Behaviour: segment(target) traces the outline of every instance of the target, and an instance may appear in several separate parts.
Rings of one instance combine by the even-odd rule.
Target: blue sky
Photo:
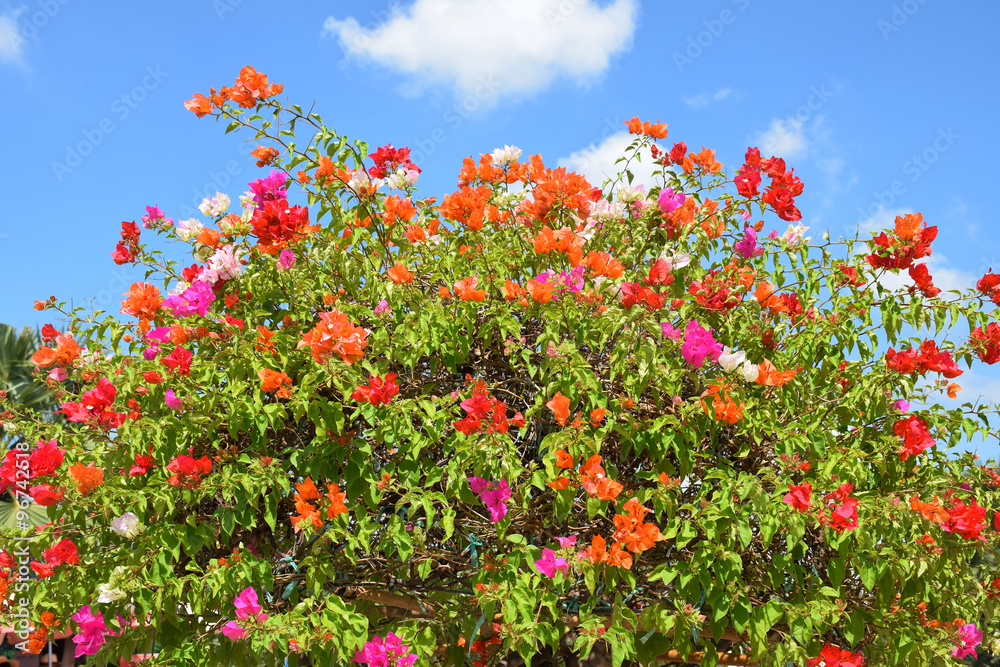
[[[316,110],[342,133],[379,145],[409,146],[422,169],[420,192],[440,196],[451,191],[462,159],[509,143],[584,172],[598,183],[625,142],[622,122],[635,115],[668,123],[672,140],[713,147],[727,168],[738,168],[747,145],[784,156],[807,186],[798,203],[814,237],[828,229],[834,237],[890,221],[899,212],[919,211],[941,230],[929,266],[939,287],[969,286],[991,265],[1000,269],[1000,242],[988,203],[996,178],[986,161],[1000,152],[996,118],[1000,46],[992,33],[1000,18],[1000,5],[991,2],[947,3],[942,0],[852,0],[836,3],[717,0],[684,3],[644,0],[422,0],[280,5],[251,0],[150,3],[66,0],[0,2],[0,84],[8,102],[0,106],[4,148],[0,176],[6,203],[0,216],[0,321],[20,326],[45,323],[31,303],[51,295],[116,311],[119,297],[141,273],[110,261],[122,220],[138,220],[147,204],[157,204],[173,219],[190,217],[201,198],[220,189],[236,199],[247,182],[261,175],[241,138],[183,109],[192,94],[231,83],[241,66],[251,64],[285,86],[285,97]],[[1000,400],[1000,373],[979,365],[962,377],[963,397]]]

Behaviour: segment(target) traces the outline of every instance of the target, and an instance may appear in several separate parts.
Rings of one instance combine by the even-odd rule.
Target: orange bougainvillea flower
[[[765,359],[758,365],[759,374],[755,382],[762,385],[779,387],[789,382],[798,373],[798,368],[785,371],[778,371],[774,365],[769,360]]]
[[[53,365],[62,366],[70,366],[80,352],[80,347],[70,335],[66,334],[58,334],[55,339],[57,344],[55,348],[43,347],[39,348],[32,356],[32,361],[41,368],[46,368]]]
[[[210,100],[200,93],[195,93],[192,99],[186,101],[184,105],[186,109],[196,114],[197,117],[200,118],[208,114],[212,113],[213,106]]]
[[[261,389],[264,393],[274,392],[277,397],[286,399],[291,398],[289,389],[292,385],[292,379],[284,373],[268,369],[264,369],[258,372],[258,376],[262,380]]]
[[[597,276],[605,276],[612,279],[620,278],[624,272],[624,268],[621,262],[611,257],[610,253],[591,251],[584,262],[584,264],[594,271]]]
[[[931,503],[923,503],[919,501],[919,496],[915,494],[910,498],[910,506],[913,511],[917,512],[926,519],[943,525],[949,521],[950,515],[948,511],[941,507],[936,496]]]
[[[427,237],[426,230],[418,225],[407,225],[405,228],[405,234],[409,242],[415,245],[426,241]]]
[[[573,457],[569,453],[562,449],[559,449],[555,451],[556,467],[562,469],[571,469],[575,467],[575,462]]]
[[[602,537],[598,535],[593,536],[591,545],[586,548],[584,552],[592,564],[596,564],[604,562],[607,560],[608,556],[606,548],[606,540]]]
[[[391,225],[401,220],[407,222],[411,220],[416,215],[417,211],[413,206],[409,197],[401,200],[395,195],[390,195],[384,202],[385,210],[382,216],[384,221],[387,225]]]
[[[741,418],[744,407],[744,403],[740,401],[738,405],[728,394],[731,387],[725,384],[721,385],[711,384],[707,390],[702,394],[702,407],[705,413],[713,417],[718,421],[724,421],[730,424],[734,424]],[[706,402],[706,397],[711,399],[714,415],[712,415]]]
[[[219,245],[221,237],[219,231],[205,226],[199,233],[196,238],[197,242],[207,246],[216,247]]]
[[[533,240],[533,246],[537,254],[542,254],[556,252],[565,252],[573,268],[577,266],[583,261],[582,248],[586,241],[585,237],[577,235],[575,231],[567,226],[554,231],[546,225]]]
[[[475,231],[483,228],[483,224],[485,209],[492,194],[492,189],[485,185],[474,188],[464,185],[458,191],[450,195],[445,196],[439,208],[440,215],[465,225],[469,229]]]
[[[438,290],[439,292],[439,297],[443,299],[447,299],[452,297],[452,295],[448,288],[444,286],[439,286]]]
[[[922,229],[923,221],[922,213],[914,213],[912,214],[903,215],[895,217],[895,228],[896,236],[901,240],[913,240],[917,234]]]
[[[502,289],[505,300],[512,301],[518,300],[522,296],[528,292],[525,289],[508,279],[505,279],[505,283]]]
[[[554,283],[550,282],[539,282],[534,279],[529,279],[527,283],[527,290],[534,301],[543,304],[550,302],[552,300]]]
[[[559,477],[554,480],[547,483],[547,486],[555,490],[563,490],[567,488],[571,485],[571,480],[565,477]]]
[[[334,483],[330,483],[327,488],[328,490],[325,496],[331,503],[327,510],[327,518],[332,518],[342,513],[346,513],[347,509],[345,504],[346,496],[346,492],[341,492],[338,485]]]
[[[256,164],[257,167],[264,167],[271,164],[278,158],[279,154],[278,150],[270,146],[262,147],[258,145],[255,150],[251,151],[251,155],[257,159]]]
[[[158,288],[154,285],[147,283],[133,283],[130,288],[130,292],[122,295],[128,297],[121,301],[120,313],[131,315],[140,319],[140,323],[146,327],[140,326],[145,331],[150,320],[155,317],[162,305],[163,301]]]
[[[591,411],[590,418],[591,425],[596,428],[604,419],[605,415],[605,408],[597,408]]]
[[[455,282],[453,286],[457,295],[464,301],[475,301],[480,302],[485,300],[486,294],[486,290],[479,290],[475,289],[478,285],[478,277],[474,275],[465,278],[459,281]]]
[[[552,411],[558,424],[564,427],[569,416],[569,411],[570,399],[558,391],[555,396],[546,404]]]
[[[623,550],[620,543],[616,542],[612,546],[606,561],[608,565],[630,569],[633,563],[633,558],[631,554]]]
[[[655,139],[660,139],[664,138],[668,135],[667,124],[658,122],[652,125],[649,121],[643,122],[639,120],[638,115],[624,122],[627,126],[630,134],[641,135],[645,135]]]
[[[713,149],[707,149],[703,146],[702,151],[696,154],[692,152],[688,156],[696,165],[701,166],[703,170],[709,173],[718,173],[722,168],[722,164],[715,159],[715,153]]]
[[[297,482],[295,498],[307,501],[319,499],[321,496],[310,475],[302,482]]]
[[[104,470],[97,467],[92,463],[85,466],[81,463],[77,463],[69,467],[70,474],[78,484],[78,490],[83,496],[87,496],[92,491],[102,485],[104,481]]]
[[[415,276],[412,272],[411,273],[403,263],[395,263],[388,271],[388,276],[394,283],[399,284],[409,283],[413,282]]]
[[[319,313],[320,322],[299,341],[297,348],[309,347],[314,360],[318,363],[323,363],[334,353],[349,365],[363,358],[368,332],[363,328],[352,324],[346,314],[336,310]]]
[[[950,383],[947,387],[947,393],[948,397],[953,399],[957,398],[957,393],[962,390],[962,387],[956,383]]]

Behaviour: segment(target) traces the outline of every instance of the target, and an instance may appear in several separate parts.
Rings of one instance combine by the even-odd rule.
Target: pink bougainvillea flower
[[[287,270],[293,266],[296,262],[296,257],[290,250],[285,249],[280,252],[278,260],[278,270],[281,271]]]
[[[542,558],[535,561],[535,566],[541,574],[550,578],[554,578],[556,571],[568,572],[569,566],[566,560],[562,557],[556,557],[555,553],[552,549],[544,548],[542,554]]]
[[[222,629],[222,633],[229,639],[233,641],[238,641],[244,639],[248,634],[246,630],[238,625],[236,621],[230,620]]]
[[[505,478],[498,483],[491,483],[479,477],[468,477],[473,492],[477,494],[490,511],[491,522],[496,523],[504,519],[508,509],[506,502],[511,496],[511,490]]]
[[[417,655],[409,652],[409,645],[403,644],[401,638],[389,631],[384,640],[377,634],[370,641],[366,642],[360,650],[356,652],[354,659],[355,663],[367,665],[371,667],[411,667],[417,659]]]
[[[215,300],[215,295],[211,285],[201,281],[197,281],[180,294],[168,297],[163,303],[163,307],[172,311],[175,316],[184,317],[193,315],[206,316],[209,307]]]
[[[686,362],[694,368],[700,367],[706,357],[714,362],[718,360],[723,350],[722,345],[717,342],[711,332],[693,320],[688,322],[685,332],[685,339],[681,349],[682,355]]]
[[[184,406],[182,400],[176,396],[174,391],[168,389],[165,393],[164,399],[167,406],[173,410],[177,411],[182,410]]]
[[[662,322],[661,327],[663,336],[675,341],[679,341],[684,335],[682,331],[674,328],[673,325],[668,322]]]
[[[262,608],[259,603],[257,593],[253,587],[247,587],[234,597],[234,603],[236,610],[236,615],[238,619],[244,619],[252,616],[260,620],[266,620],[267,615],[262,613]]]
[[[72,615],[71,619],[79,625],[79,632],[72,638],[76,646],[74,656],[77,658],[96,654],[106,641],[105,636],[109,631],[101,613],[92,614],[90,605],[85,605],[78,612]]]
[[[659,194],[657,203],[662,213],[668,214],[680,207],[684,204],[685,196],[682,192],[675,193],[671,187],[665,187]]]
[[[747,226],[744,230],[744,234],[743,239],[735,244],[734,248],[741,257],[748,258],[753,258],[761,256],[765,252],[763,248],[758,248],[756,244],[757,240],[756,232],[753,227]]]
[[[559,544],[561,549],[566,549],[575,546],[577,540],[577,536],[573,535],[574,536],[562,537],[556,537],[556,539]]]
[[[956,647],[951,651],[954,658],[961,659],[970,655],[974,658],[978,658],[975,647],[982,643],[983,637],[983,632],[978,630],[976,624],[972,623],[961,626],[958,630],[955,639]]]

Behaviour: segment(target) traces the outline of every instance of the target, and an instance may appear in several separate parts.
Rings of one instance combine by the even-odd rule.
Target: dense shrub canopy
[[[3,537],[9,621],[29,607],[35,649],[51,631],[72,626],[79,655],[95,655],[100,664],[160,646],[156,664],[282,664],[289,654],[313,664],[493,664],[506,653],[585,653],[601,640],[620,661],[749,659],[762,664],[923,664],[969,653],[981,637],[995,641],[997,474],[948,449],[966,437],[989,435],[988,408],[957,399],[962,368],[1000,358],[1000,330],[984,304],[1000,300],[1000,276],[988,275],[964,292],[940,292],[923,264],[938,230],[912,214],[871,240],[808,238],[795,202],[804,185],[782,159],[750,149],[740,169],[728,176],[712,150],[665,142],[666,124],[629,121],[635,139],[620,162],[622,175],[599,186],[509,145],[463,162],[456,191],[438,201],[415,194],[419,171],[406,150],[351,142],[296,106],[279,103],[280,87],[246,67],[233,86],[188,101],[187,107],[252,135],[262,173],[238,205],[223,193],[202,203],[203,218],[174,222],[156,207],[123,227],[113,261],[149,266],[148,278],[124,295],[120,314],[89,313],[50,299],[37,307],[65,317],[65,331],[49,328],[34,363],[59,396],[55,419],[13,409],[4,426],[17,442],[0,470],[0,486],[48,508],[50,525]],[[639,160],[659,167],[649,187],[631,185],[630,168]],[[180,263],[143,243],[151,232],[177,242]],[[892,291],[879,280],[896,271],[909,273],[914,287]]]

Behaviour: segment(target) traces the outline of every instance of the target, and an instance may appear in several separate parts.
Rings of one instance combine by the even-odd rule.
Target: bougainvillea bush
[[[405,148],[369,148],[334,132],[316,115],[278,101],[282,88],[248,66],[232,86],[187,101],[187,109],[250,135],[261,172],[245,192],[207,198],[197,219],[174,221],[156,206],[123,227],[112,260],[149,267],[147,277],[123,295],[120,313],[93,313],[49,299],[36,305],[54,316],[34,363],[57,396],[56,416],[6,412],[5,429],[17,438],[0,471],[3,489],[47,507],[50,524],[4,537],[5,622],[33,626],[25,646],[37,651],[54,631],[70,631],[77,651],[102,665],[156,649],[151,664],[246,664],[489,665],[511,654],[567,665],[599,645],[616,663],[671,661],[817,665],[920,665],[955,662],[997,642],[999,476],[954,446],[989,433],[989,406],[960,398],[962,370],[1000,360],[1000,330],[989,308],[1000,301],[1000,275],[990,273],[961,293],[936,289],[925,263],[938,229],[914,213],[870,239],[808,238],[795,202],[804,185],[783,160],[752,149],[728,176],[711,150],[664,143],[667,126],[633,119],[626,126],[636,138],[620,162],[622,175],[599,186],[509,145],[463,161],[456,190],[439,201],[415,194],[420,171]],[[633,185],[630,169],[639,160],[659,169],[648,187]],[[152,233],[174,242],[167,254],[146,244]],[[906,274],[908,287],[890,290],[885,275]]]

